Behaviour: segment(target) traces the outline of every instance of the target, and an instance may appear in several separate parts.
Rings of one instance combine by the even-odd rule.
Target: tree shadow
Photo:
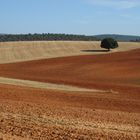
[[[83,52],[109,52],[109,50],[80,50]]]

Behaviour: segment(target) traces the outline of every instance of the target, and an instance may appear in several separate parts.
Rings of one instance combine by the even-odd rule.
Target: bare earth
[[[20,58],[17,53],[14,58],[9,50],[11,44],[6,43],[9,54],[1,56],[3,58],[0,63],[6,63],[4,64],[0,64],[0,140],[26,140],[30,139],[41,140],[50,140],[54,139],[63,140],[118,140],[140,140],[140,60],[140,44],[136,43],[121,43],[122,46],[114,53],[100,52],[98,41],[94,44],[93,42],[87,42],[90,44],[88,49],[86,49],[86,42],[80,42],[80,45],[76,42],[51,42],[58,47],[64,43],[64,47],[62,50],[68,45],[69,48],[73,44],[78,48],[76,53],[72,52],[69,57],[62,57],[58,52],[57,58],[53,54],[49,60],[46,56],[35,57],[38,55],[31,53],[29,55],[25,52]],[[21,47],[27,46],[32,48],[34,42],[20,42]],[[96,43],[98,44],[97,49],[92,49],[93,43],[96,47]],[[17,49],[19,47],[17,43],[13,43]],[[41,58],[47,58],[48,59],[34,60]],[[62,56],[67,56],[68,52],[66,54],[62,51],[65,55]],[[99,54],[101,55],[90,55],[92,54]],[[16,62],[18,61],[25,61],[27,62]],[[5,49],[3,46],[0,49]],[[85,50],[92,50],[93,51],[87,51]],[[100,54],[101,53],[108,53],[106,54]],[[26,61],[27,60],[32,60],[34,61]],[[77,47],[81,45],[81,48]],[[80,54],[81,51],[84,54]]]
[[[45,139],[43,140],[52,139],[96,139],[129,139],[136,140],[140,139],[140,110],[139,93],[137,98],[130,94],[100,93],[76,92],[68,92],[70,93],[54,90],[45,90],[30,88],[16,86],[4,85],[1,84],[0,87],[0,130],[3,138],[10,136],[10,139],[17,137],[17,140],[21,138],[31,139]]]

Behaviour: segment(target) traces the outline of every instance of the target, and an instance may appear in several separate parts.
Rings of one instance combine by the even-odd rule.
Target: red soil
[[[97,109],[110,110],[130,112],[139,113],[140,111],[140,105],[138,95],[135,98],[135,96],[131,94],[111,93],[107,92],[109,93],[81,92],[70,92],[66,91],[50,90],[43,89],[31,88],[19,86],[8,85],[0,84],[0,100],[2,99],[16,101],[30,102],[34,103],[45,104],[51,104],[55,103],[56,107],[58,105],[64,106],[62,105],[66,106],[70,105],[72,107],[80,107],[93,109],[95,108]]]
[[[139,116],[140,108],[140,102],[139,98],[135,99],[132,95],[119,94],[111,93],[94,93],[68,92],[53,90],[40,89],[24,87],[0,84],[0,134],[1,132],[0,138],[6,138],[11,139],[20,140],[20,138],[27,138],[47,140],[52,139],[85,139],[89,140],[94,139],[96,140],[101,139],[107,140],[112,139],[121,139],[136,140],[140,138],[140,114]],[[16,138],[12,136],[14,136],[19,136]]]
[[[0,76],[6,77],[13,78],[23,79],[36,81],[47,82],[62,84],[67,84],[84,87],[102,89],[113,90],[121,92],[136,93],[140,93],[140,49],[139,49],[131,51],[125,52],[112,53],[112,54],[93,56],[95,55],[80,56],[60,58],[40,60],[35,61],[31,61],[19,63],[7,64],[0,65]]]
[[[102,139],[107,140],[112,139],[113,140],[121,139],[136,140],[140,139],[140,61],[140,50],[134,50],[134,51],[94,56],[91,55],[42,60],[0,65],[0,76],[5,77],[39,81],[74,85],[83,87],[105,89],[111,89],[119,92],[106,92],[102,93],[88,92],[73,92],[53,90],[42,89],[0,84],[0,139],[3,138],[19,140],[20,138],[31,139],[40,139],[44,140],[55,139],[85,139],[89,140],[93,139],[97,140]]]

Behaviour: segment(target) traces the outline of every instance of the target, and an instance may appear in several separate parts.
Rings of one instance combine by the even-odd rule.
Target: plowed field
[[[91,55],[86,52],[87,55],[81,55],[65,57],[60,57],[54,58],[29,61],[21,62],[17,62],[17,57],[10,61],[5,61],[6,64],[0,64],[0,135],[0,139],[5,140],[27,140],[31,139],[40,140],[50,140],[54,139],[63,140],[128,140],[140,140],[140,49],[132,50],[119,52],[96,55]],[[16,62],[14,63],[7,63],[8,62]]]
[[[53,83],[71,85],[82,87],[97,89],[112,90],[119,92],[123,91],[124,92],[128,92],[135,93],[140,92],[140,49],[135,50],[126,52],[121,52],[109,54],[99,55],[98,56],[90,55],[70,57],[47,59],[32,61],[16,63],[13,63],[0,65],[0,76],[3,77],[14,78],[19,79],[36,81]]]
[[[137,94],[137,98],[131,94],[111,93],[103,93],[73,92],[68,92],[53,90],[45,90],[16,86],[5,85],[1,84],[0,87],[0,137],[4,139],[22,140],[23,139],[40,139],[44,140],[51,139],[81,139],[94,140],[103,139],[107,140],[110,139],[128,139],[136,140],[140,139],[140,101],[139,94]]]

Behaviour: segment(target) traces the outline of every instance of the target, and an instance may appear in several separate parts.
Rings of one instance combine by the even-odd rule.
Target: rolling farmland
[[[0,56],[0,127],[0,138],[5,139],[21,140],[32,139],[40,139],[44,140],[51,139],[79,139],[83,140],[112,139],[121,139],[136,140],[140,139],[140,59],[140,43],[119,43],[120,47],[118,49],[108,52],[100,49],[100,42],[72,42],[54,41],[52,42],[16,42],[0,43],[0,51],[2,52]]]
[[[36,60],[48,58],[64,57],[71,56],[79,55],[94,54],[101,54],[108,53],[103,51],[102,50],[100,47],[100,42],[94,41],[95,42],[85,41],[24,41],[20,42],[0,42],[0,53],[1,51],[0,59],[0,63],[7,63],[25,61],[32,60]],[[126,43],[123,42],[119,43],[120,47],[116,50],[112,50],[115,51],[123,51],[140,48],[140,47],[139,43],[131,43],[133,42]]]

